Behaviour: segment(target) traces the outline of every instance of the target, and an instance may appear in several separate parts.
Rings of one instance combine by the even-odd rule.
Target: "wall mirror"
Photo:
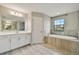
[[[25,22],[23,21],[19,21],[19,31],[25,31]]]
[[[26,21],[25,22],[24,18],[15,17],[15,19],[12,15],[11,17],[9,16],[5,16],[1,15],[0,18],[0,32],[14,32],[25,31],[25,27]],[[27,26],[26,25],[26,27],[27,27]]]
[[[7,20],[2,20],[2,31],[16,31],[17,29],[17,21]]]

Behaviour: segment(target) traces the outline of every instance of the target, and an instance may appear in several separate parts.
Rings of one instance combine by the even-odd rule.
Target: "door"
[[[43,27],[44,29],[43,25],[44,27],[43,22],[43,17],[39,17],[35,16],[37,17],[34,16],[32,22],[32,44],[38,43],[42,43],[43,41]]]

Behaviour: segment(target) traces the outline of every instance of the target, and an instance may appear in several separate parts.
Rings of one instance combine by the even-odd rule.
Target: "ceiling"
[[[0,5],[2,5],[15,10],[27,13],[33,11],[37,12],[41,12],[47,14],[47,15],[52,17],[55,16],[67,13],[79,10],[79,3],[1,3]]]

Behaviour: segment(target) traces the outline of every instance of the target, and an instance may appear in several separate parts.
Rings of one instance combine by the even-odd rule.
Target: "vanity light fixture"
[[[14,11],[9,12],[13,15],[21,17],[23,17],[23,14],[19,13],[15,11]]]

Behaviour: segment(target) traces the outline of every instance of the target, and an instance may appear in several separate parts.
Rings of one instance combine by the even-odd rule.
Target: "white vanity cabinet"
[[[26,34],[20,34],[19,37],[19,46],[27,45],[27,44],[31,43],[31,37],[28,33]]]
[[[28,35],[28,33],[24,34],[11,35],[10,39],[11,37],[11,49],[17,48],[28,44],[31,43],[31,37],[32,36]]]
[[[17,35],[11,35],[10,37],[11,45],[11,49],[18,48],[19,46],[19,36]]]
[[[25,36],[27,35],[23,34],[20,34],[19,37],[19,46],[21,46],[25,45],[25,40],[26,40]]]
[[[10,40],[8,36],[0,36],[0,53],[2,53],[10,50]]]
[[[28,34],[26,34],[25,39],[26,37],[25,41],[25,44],[27,44],[31,43],[31,36],[28,32]]]
[[[15,49],[23,46],[31,43],[31,34],[29,33],[18,33],[16,34],[1,35],[0,38],[0,53],[6,52],[12,49]]]

